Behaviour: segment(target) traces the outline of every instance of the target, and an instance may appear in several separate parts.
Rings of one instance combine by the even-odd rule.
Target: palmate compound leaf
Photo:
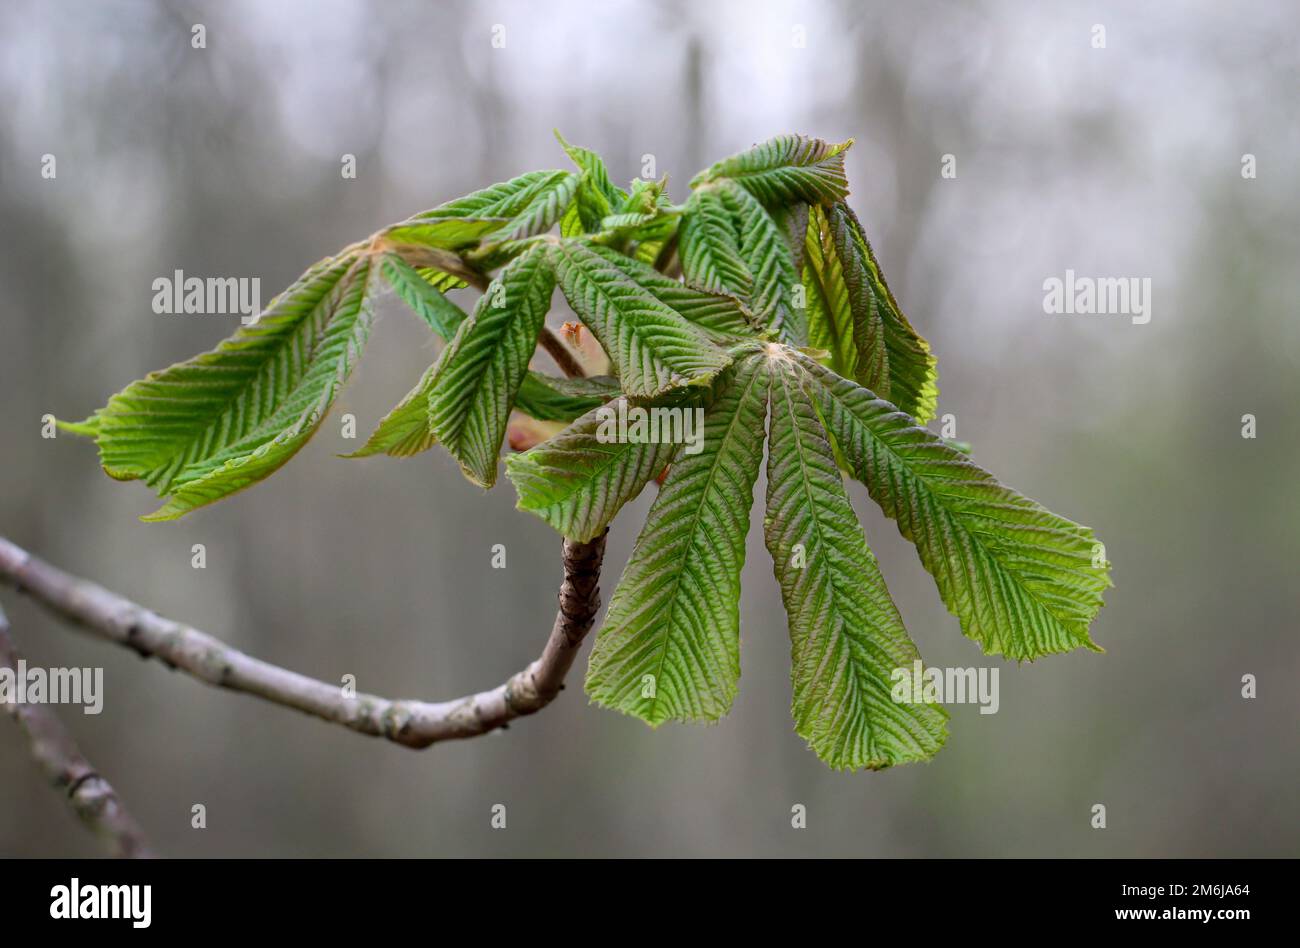
[[[772,385],[767,474],[767,507],[763,529],[787,613],[792,647],[793,713],[796,729],[825,763],[836,769],[878,768],[932,757],[947,739],[946,713],[931,704],[896,702],[891,694],[895,669],[910,668],[920,656],[906,632],[846,494],[834,454],[808,391],[802,366],[785,350],[768,362]]]
[[[922,562],[935,579],[943,601],[960,621],[964,634],[980,643],[985,652],[1022,660],[1084,647],[1099,651],[1087,628],[1101,607],[1103,591],[1110,583],[1104,549],[1090,529],[1068,521],[997,481],[962,452],[919,426],[893,406],[804,356],[797,357],[813,383],[808,387],[854,476],[866,485],[871,496],[916,546]]]
[[[1091,533],[993,481],[960,450],[918,427],[895,403],[923,420],[935,412],[934,359],[899,309],[845,196],[842,146],[787,135],[720,163],[697,178],[685,209],[672,205],[659,182],[635,182],[629,194],[613,189],[597,155],[564,143],[582,172],[534,172],[415,216],[317,265],[271,304],[262,320],[213,351],[135,383],[86,421],[64,429],[97,438],[107,471],[123,479],[142,478],[171,498],[154,518],[172,518],[266,477],[315,432],[365,342],[379,272],[435,332],[453,341],[366,447],[402,455],[428,446],[439,434],[472,478],[490,485],[511,405],[554,420],[585,415],[558,437],[508,462],[521,505],[576,538],[596,537],[622,506],[671,463],[593,656],[589,684],[596,699],[657,723],[670,717],[714,719],[731,705],[739,673],[737,601],[749,507],[765,440],[769,444],[766,536],[790,619],[796,728],[832,767],[876,767],[932,756],[947,733],[940,708],[892,702],[888,680],[916,659],[847,499],[836,464],[850,468],[912,541],[965,632],[990,651],[1021,659],[1093,644],[1087,632],[1109,582],[1104,551]],[[601,438],[596,407],[618,393],[610,380],[555,380],[526,370],[558,275],[573,306],[611,354],[626,393],[614,407],[700,407],[708,423],[699,453],[679,445]],[[814,342],[835,368],[889,396],[889,402],[780,342],[723,349],[756,336],[803,343],[792,299],[795,274],[813,291]],[[470,318],[436,291],[470,282],[509,262]],[[670,264],[674,247],[688,279],[680,284],[647,266]],[[559,221],[565,241],[541,236]],[[400,246],[416,266],[388,252]]]
[[[937,363],[927,342],[914,330],[890,294],[857,219],[847,204],[837,203],[825,208],[817,206],[809,208],[802,271],[808,318],[808,345],[828,352],[827,364],[838,374],[855,381],[891,401],[922,424],[934,417],[937,405]]]
[[[616,368],[624,394],[635,397],[651,398],[679,385],[705,385],[730,362],[726,352],[714,344],[705,332],[659,300],[650,290],[636,283],[602,251],[581,241],[565,240],[553,246],[559,283],[570,306],[601,343]]]
[[[370,258],[347,253],[318,263],[269,304],[256,323],[241,328],[215,349],[132,383],[93,416],[95,434],[105,472],[120,480],[142,479],[169,500],[146,520],[170,520],[253,484],[279,468],[311,437],[347,378],[369,335],[376,274]]]
[[[735,181],[765,205],[772,206],[801,202],[812,204],[827,204],[848,197],[848,184],[844,166],[844,154],[853,143],[852,138],[838,145],[800,135],[778,136],[715,164],[691,180],[692,189],[723,178]]]
[[[505,267],[489,286],[469,318],[463,322],[437,362],[428,381],[428,419],[430,432],[456,458],[467,478],[489,488],[496,480],[498,458],[511,408],[533,355],[556,282],[550,243],[536,243]]]
[[[946,735],[945,713],[932,705],[894,703],[891,694],[894,670],[911,667],[918,654],[902,627],[849,503],[826,436],[787,347],[773,347],[743,355],[716,381],[706,411],[700,453],[679,451],[638,539],[592,653],[586,687],[593,700],[656,725],[666,720],[715,720],[729,710],[739,679],[739,587],[753,488],[762,459],[764,422],[771,396],[768,509],[764,529],[790,618],[796,729],[831,767],[878,767],[933,756]]]
[[[762,425],[767,402],[768,382],[760,356],[742,357],[718,379],[704,418],[700,453],[680,452],[651,508],[592,651],[586,683],[587,692],[595,702],[638,717],[655,726],[666,720],[716,720],[730,709],[739,678],[739,593],[753,488],[762,457]]]

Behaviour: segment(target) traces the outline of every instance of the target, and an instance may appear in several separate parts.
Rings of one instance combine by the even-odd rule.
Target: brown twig
[[[106,844],[110,853],[117,857],[140,858],[152,855],[142,830],[126,810],[110,783],[95,770],[57,716],[49,707],[40,704],[5,702],[2,709],[17,722],[29,741],[33,758],[55,788],[67,796],[69,804],[82,821]],[[19,658],[4,611],[0,607],[0,666],[18,672]]]
[[[578,378],[585,377],[587,373],[574,352],[550,326],[543,326],[539,338],[539,342],[556,363],[559,369],[569,378]]]
[[[92,634],[131,648],[209,684],[250,694],[372,736],[382,737],[411,748],[423,748],[439,741],[475,737],[505,725],[514,718],[539,711],[555,699],[599,608],[598,583],[605,545],[604,535],[587,543],[563,540],[563,581],[559,594],[559,606],[551,632],[540,657],[496,688],[440,703],[391,699],[365,694],[350,695],[340,686],[323,682],[251,657],[201,631],[163,617],[89,581],[67,574],[0,537],[0,579]]]

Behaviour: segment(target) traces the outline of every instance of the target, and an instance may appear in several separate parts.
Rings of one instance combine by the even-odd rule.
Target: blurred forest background
[[[106,668],[105,713],[59,712],[165,854],[191,856],[483,855],[1294,856],[1300,848],[1300,643],[1297,626],[1300,219],[1297,10],[1291,3],[767,2],[0,2],[0,533],[46,558],[275,663],[386,695],[443,699],[498,683],[537,654],[554,616],[559,540],[542,521],[517,512],[508,482],[485,494],[465,481],[445,452],[350,462],[336,421],[270,482],[169,526],[138,523],[156,500],[145,487],[106,479],[89,442],[39,437],[42,414],[79,420],[134,378],[207,348],[234,330],[237,318],[154,315],[151,281],[170,274],[260,276],[264,302],[315,260],[408,214],[529,169],[568,166],[551,129],[603,153],[617,181],[633,178],[651,153],[679,201],[698,168],[782,131],[858,140],[847,158],[855,205],[904,309],[939,354],[941,405],[984,467],[1105,539],[1117,582],[1092,633],[1108,654],[1072,653],[1021,666],[983,657],[944,608],[912,549],[855,484],[852,495],[902,614],[928,664],[1001,667],[1001,711],[954,707],[950,744],[931,764],[856,775],[829,772],[792,732],[785,620],[760,530],[751,530],[742,613],[742,688],[732,714],[717,726],[645,725],[586,704],[576,674],[553,707],[498,734],[415,753],[194,681],[71,631],[27,601],[0,590],[29,662]],[[0,725],[0,855],[81,855],[99,850],[37,773],[15,727]],[[362,438],[436,356],[427,331],[390,299],[339,411],[355,412]],[[1044,315],[1042,282],[1070,268],[1080,275],[1151,277],[1153,319]],[[607,602],[650,499],[649,491],[615,522],[603,585]],[[508,805],[508,829],[489,828],[492,804]],[[790,829],[793,804],[808,806],[808,829]],[[507,545],[508,569],[489,568],[494,543]],[[207,545],[207,570],[191,569],[192,544]],[[1108,828],[1090,828],[1092,804],[1107,805]],[[207,806],[208,829],[190,828],[193,804]],[[1258,698],[1242,699],[1242,675],[1258,675]],[[57,179],[41,178],[43,154],[57,156]],[[1258,417],[1258,438],[1241,437],[1243,414]],[[357,179],[340,176],[345,153],[357,155]],[[190,47],[196,23],[206,25],[206,50]],[[942,155],[955,156],[957,177],[940,177]],[[1256,155],[1257,178],[1242,178],[1245,153]]]

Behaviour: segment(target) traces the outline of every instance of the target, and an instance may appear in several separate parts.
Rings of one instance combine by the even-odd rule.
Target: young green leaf
[[[826,213],[830,228],[835,235],[837,250],[846,267],[845,274],[849,277],[849,261],[853,261],[854,281],[859,268],[865,275],[875,307],[882,322],[885,359],[888,365],[888,392],[881,391],[864,382],[866,386],[910,415],[923,425],[935,416],[938,396],[937,362],[927,341],[912,327],[890,291],[857,216],[847,204],[841,202],[830,207]]]
[[[592,652],[585,686],[592,700],[657,725],[666,720],[716,720],[729,710],[739,682],[739,593],[753,489],[762,457],[762,427],[769,386],[759,355],[741,359],[717,380],[712,403],[706,411],[700,453],[680,453],[655,501],[611,602],[610,609]]]
[[[537,244],[512,262],[494,280],[440,358],[429,386],[429,428],[456,459],[469,479],[488,488],[496,481],[498,457],[511,407],[535,349],[556,282],[548,244]]]
[[[828,352],[828,363],[835,372],[887,397],[890,391],[890,364],[886,348],[883,320],[869,279],[864,257],[858,252],[844,215],[834,207],[829,210],[814,205],[810,210],[806,235],[803,277],[808,317],[808,345]]]
[[[653,397],[681,384],[704,385],[729,363],[729,357],[709,340],[706,334],[634,281],[593,247],[579,241],[564,241],[555,246],[558,279],[569,304],[602,344],[616,367],[624,393],[636,397]]]
[[[370,292],[372,280],[370,262],[348,253],[319,262],[269,304],[257,322],[243,327],[216,348],[131,384],[94,415],[96,438],[105,472],[120,480],[142,479],[164,496],[180,485],[216,474],[221,467],[278,440],[278,448],[260,454],[258,464],[245,463],[240,477],[247,477],[273,460],[282,465],[315,428],[303,422],[323,399],[325,407],[350,370],[367,338],[371,321]],[[234,479],[216,475],[201,489],[214,500],[233,490]],[[196,504],[167,507],[178,515]]]
[[[467,287],[468,283],[464,278],[453,273],[430,266],[420,266],[415,269],[420,277],[434,289],[444,293],[450,290]]]
[[[566,141],[559,131],[555,129],[554,134],[568,156],[580,170],[586,174],[588,180],[595,191],[603,197],[605,205],[610,209],[605,212],[607,214],[622,207],[628,195],[612,184],[604,161],[595,151],[579,146],[573,145]]]
[[[268,476],[290,459],[317,430],[365,345],[372,321],[377,267],[369,256],[356,259],[327,295],[303,316],[304,325],[290,334],[289,343],[253,345],[255,324],[217,351],[225,357],[201,363],[193,359],[187,372],[174,372],[162,394],[169,397],[161,404],[169,421],[182,412],[183,401],[174,397],[178,384],[206,392],[220,391],[226,408],[221,420],[224,445],[190,461],[168,481],[168,503],[143,520],[170,520],[236,492]],[[247,379],[237,398],[232,398],[225,376],[234,375]],[[292,322],[289,312],[273,306],[274,318]],[[144,410],[156,413],[161,405],[153,402]],[[250,382],[247,375],[255,367],[255,376]],[[142,426],[148,431],[152,421],[145,420]]]
[[[560,378],[529,370],[521,384],[514,404],[514,409],[541,421],[572,421],[618,396],[620,391],[617,380],[607,376],[584,378]]]
[[[141,519],[147,522],[174,520],[200,507],[207,505],[248,487],[273,474],[296,453],[317,430],[339,386],[330,382],[322,393],[319,403],[306,411],[291,425],[250,451],[231,455],[217,467],[182,483],[178,481],[162,507]]]
[[[514,408],[542,421],[570,421],[619,394],[618,381],[608,378],[567,379],[551,377],[529,369],[521,382],[515,401]],[[411,457],[434,446],[438,442],[429,426],[428,398],[433,386],[436,363],[424,373],[420,381],[382,421],[362,448],[343,457],[360,458],[381,454],[397,457]],[[415,270],[394,254],[383,257],[383,272],[388,282],[417,315],[444,341],[452,339],[467,314],[426,283]]]
[[[959,618],[964,634],[980,643],[985,652],[1022,660],[1083,647],[1099,651],[1087,628],[1102,606],[1102,593],[1110,583],[1104,549],[1091,530],[1056,515],[1012,489],[1003,486],[966,455],[919,426],[894,406],[800,355],[801,362],[815,381],[813,391],[827,424],[853,472],[888,516],[896,521],[902,535],[913,542],[926,569],[933,575],[944,603]]]
[[[580,211],[581,196],[569,205],[560,221],[560,235],[564,238],[573,238],[580,237],[589,232],[583,219],[583,215]]]
[[[793,713],[797,730],[823,761],[834,769],[882,768],[902,762],[929,759],[946,740],[946,715],[939,706],[894,702],[891,676],[897,668],[910,669],[919,656],[903,625],[849,502],[835,458],[805,384],[800,364],[790,358],[788,350],[767,363],[772,380],[765,537],[787,612],[792,645]]]
[[[725,204],[719,187],[711,186],[696,190],[688,200],[680,228],[679,251],[683,272],[688,281],[708,291],[733,295],[741,299],[748,299],[753,289],[753,278],[742,256],[738,224]]]
[[[511,224],[511,218],[493,217],[489,218],[433,218],[415,219],[390,226],[381,233],[389,244],[458,250],[477,245],[486,236]]]
[[[536,514],[565,537],[585,542],[601,535],[623,505],[636,497],[645,485],[664,471],[680,445],[672,443],[635,442],[617,439],[614,423],[629,403],[623,398],[585,413],[556,436],[524,453],[506,457],[506,473],[518,491],[518,509]]]
[[[342,457],[349,458],[362,458],[380,454],[401,458],[411,457],[433,447],[438,442],[429,425],[429,396],[438,365],[434,363],[426,371],[415,387],[381,421],[363,447]]]
[[[748,301],[760,325],[782,342],[794,346],[806,345],[808,330],[803,311],[792,306],[792,293],[799,280],[789,244],[779,227],[761,203],[747,191],[731,182],[725,182],[719,189],[724,204],[737,223],[739,238],[739,251],[752,280],[752,287]]]
[[[443,218],[468,218],[475,219],[496,218],[510,220],[520,215],[541,196],[555,187],[558,181],[572,174],[561,170],[545,170],[526,173],[508,181],[496,184],[413,216],[409,221]]]
[[[386,281],[400,298],[440,337],[445,340],[451,339],[467,315],[460,307],[453,303],[421,276],[419,272],[395,254],[389,253],[382,257],[381,271]]]
[[[509,222],[490,236],[493,242],[515,241],[547,232],[560,221],[577,193],[579,176],[569,172],[560,171],[543,180],[535,190],[530,199]]]
[[[811,209],[809,204],[802,202],[796,202],[792,204],[772,207],[768,209],[780,232],[790,248],[794,269],[797,274],[802,273],[804,265],[805,241]]]
[[[706,332],[713,340],[722,341],[752,337],[757,328],[754,316],[742,302],[733,296],[702,290],[666,276],[650,266],[621,254],[594,246],[594,251],[619,269],[631,280],[650,292],[654,297]]]
[[[769,140],[715,164],[691,181],[692,189],[722,178],[734,180],[765,205],[780,205],[800,201],[811,204],[826,204],[848,197],[848,185],[844,167],[844,154],[853,143],[852,139],[838,145],[800,135],[782,135]]]

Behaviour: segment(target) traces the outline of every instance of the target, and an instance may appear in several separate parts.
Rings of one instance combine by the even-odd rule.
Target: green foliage
[[[762,459],[762,429],[768,382],[759,357],[745,357],[716,383],[706,418],[701,453],[681,456],[673,466],[648,516],[615,594],[592,654],[587,681],[588,692],[596,702],[635,715],[654,725],[669,719],[714,720],[729,711],[740,677],[738,601],[753,487]]]
[[[695,178],[690,184],[695,187],[721,179],[731,180],[742,186],[765,205],[778,206],[798,202],[822,204],[845,200],[849,192],[844,165],[845,152],[853,143],[851,139],[839,145],[799,135],[782,135],[719,162]]]
[[[699,327],[658,299],[651,290],[636,283],[597,248],[578,240],[555,245],[554,251],[560,284],[570,305],[605,348],[619,376],[623,390],[630,396],[653,397],[679,385],[704,385],[728,363],[728,358]]]
[[[767,509],[764,520],[765,536],[789,620],[792,649],[793,713],[797,730],[821,758],[834,768],[879,768],[933,756],[946,738],[945,714],[933,705],[896,703],[891,696],[891,672],[910,667],[920,656],[907,634],[848,499],[832,448],[807,389],[806,373],[784,350],[769,361],[772,389],[769,429]]]
[[[495,482],[500,451],[511,406],[528,367],[551,300],[556,281],[548,245],[537,244],[506,266],[480,299],[471,317],[462,323],[440,359],[428,383],[428,429],[458,461],[467,477],[486,488]]]
[[[665,471],[678,445],[601,440],[600,431],[603,418],[598,409],[591,410],[554,437],[527,452],[507,457],[506,470],[519,495],[518,508],[538,515],[566,537],[586,542],[602,534],[624,503],[636,497],[648,482]],[[618,412],[618,402],[610,410]]]
[[[586,688],[594,701],[657,725],[668,720],[715,721],[732,707],[740,676],[740,585],[755,485],[766,452],[764,535],[789,621],[794,728],[831,768],[877,768],[933,757],[947,737],[946,714],[937,705],[894,700],[893,677],[919,660],[849,501],[842,473],[857,478],[915,548],[963,631],[988,654],[1023,660],[1095,645],[1088,630],[1110,582],[1104,549],[1092,533],[999,483],[971,459],[969,446],[935,436],[922,427],[937,412],[937,362],[894,298],[848,197],[843,145],[789,134],[761,143],[696,175],[684,205],[673,204],[664,179],[615,187],[603,158],[556,135],[577,170],[533,171],[415,215],[317,264],[217,349],[134,382],[83,422],[61,426],[96,441],[105,471],[117,479],[142,479],[166,500],[148,519],[173,519],[253,484],[279,469],[317,431],[365,345],[380,292],[386,286],[444,343],[441,354],[352,457],[410,457],[441,443],[475,484],[493,486],[511,411],[567,427],[505,463],[519,504],[571,539],[592,540],[652,481],[662,481],[591,652]],[[561,378],[530,367],[541,341],[553,355],[567,344],[545,324],[557,289],[610,359],[612,376]],[[637,412],[700,419],[698,440],[632,435],[613,424]],[[483,291],[469,314],[443,294],[469,285]],[[557,364],[570,371],[582,360],[573,350]]]
[[[799,359],[813,381],[811,392],[855,478],[863,482],[874,500],[916,546],[922,562],[935,579],[944,602],[960,620],[965,634],[980,643],[985,652],[1024,660],[1081,647],[1098,650],[1087,629],[1102,604],[1102,593],[1110,583],[1104,553],[1091,530],[1064,519],[997,481],[962,452],[921,427],[894,406],[806,358]]]

